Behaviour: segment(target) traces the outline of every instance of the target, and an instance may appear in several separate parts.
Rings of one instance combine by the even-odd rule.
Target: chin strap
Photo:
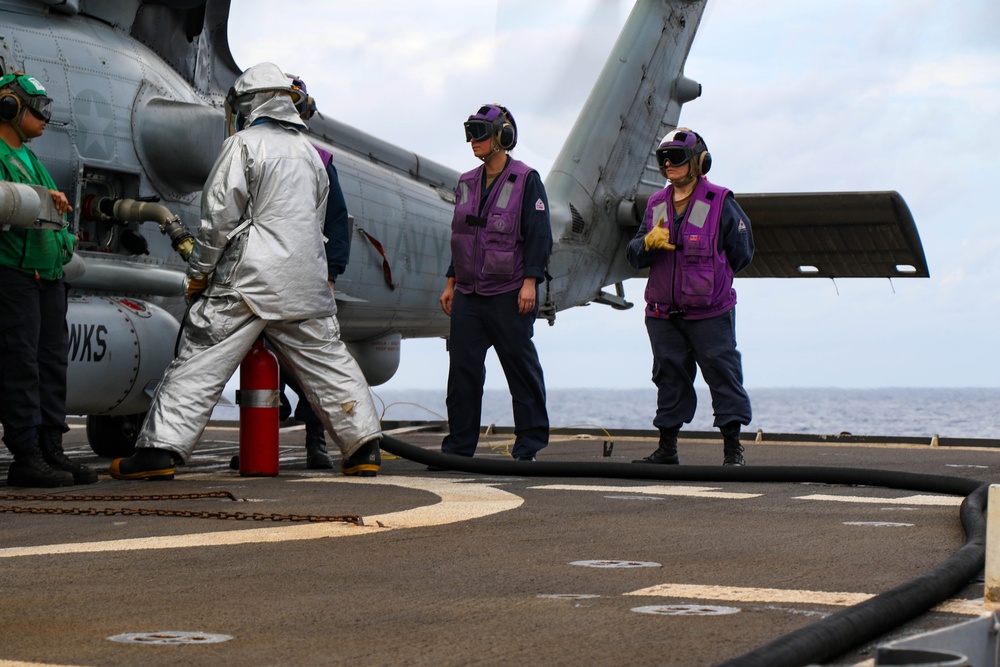
[[[681,179],[668,179],[672,185],[676,188],[682,188],[697,180],[698,176],[695,175],[691,172],[694,170],[689,170],[688,175]]]
[[[22,142],[23,143],[27,143],[31,140],[21,131],[20,126],[24,119],[24,115],[27,111],[27,106],[22,104],[22,108],[20,114],[14,119],[8,122]]]
[[[502,150],[499,144],[498,138],[495,134],[491,140],[491,153],[484,157],[478,158],[484,163],[485,163]]]

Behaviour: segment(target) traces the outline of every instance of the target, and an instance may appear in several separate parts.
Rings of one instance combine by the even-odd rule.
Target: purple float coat
[[[650,196],[644,223],[647,232],[662,219],[669,230],[671,240],[677,247],[676,251],[657,252],[652,261],[645,294],[647,316],[666,318],[670,312],[681,311],[686,319],[705,319],[729,311],[736,304],[736,293],[733,287],[733,270],[726,257],[719,249],[720,222],[725,198],[729,193],[729,189],[709,183],[703,176],[695,188],[688,206],[678,225],[674,218],[674,208],[672,204],[673,185]]]
[[[462,175],[456,191],[456,204],[452,225],[451,249],[457,289],[465,294],[496,295],[520,288],[525,277],[524,254],[521,232],[521,214],[527,176],[535,170],[518,160],[509,159],[504,169],[497,177],[484,203],[481,199],[484,165]]]

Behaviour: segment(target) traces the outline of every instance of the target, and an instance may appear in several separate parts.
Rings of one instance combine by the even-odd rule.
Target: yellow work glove
[[[208,285],[208,275],[201,274],[197,276],[186,276],[184,285],[186,298],[186,302],[190,303],[200,294],[206,290]]]
[[[675,250],[676,246],[670,243],[670,236],[669,229],[662,226],[662,220],[651,230],[650,230],[644,238],[644,245],[646,250],[662,249]]]

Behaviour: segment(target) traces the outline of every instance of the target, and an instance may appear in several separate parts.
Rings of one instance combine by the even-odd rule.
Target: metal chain
[[[0,500],[8,501],[15,500],[60,501],[151,501],[214,498],[226,498],[233,501],[241,501],[235,495],[227,491],[179,494],[132,495],[74,495],[52,494],[0,494]]]
[[[364,526],[363,517],[356,515],[343,515],[335,516],[304,514],[275,514],[232,512],[211,512],[207,511],[136,508],[63,508],[0,506],[0,513],[33,514],[62,514],[96,516],[130,515],[147,516],[170,516],[188,518],[206,518],[262,521],[321,522],[341,522]],[[215,492],[183,494],[102,496],[40,495],[16,495],[12,494],[0,495],[0,500],[59,501],[136,501],[180,500],[208,498],[226,498],[237,502],[241,501],[228,491]]]

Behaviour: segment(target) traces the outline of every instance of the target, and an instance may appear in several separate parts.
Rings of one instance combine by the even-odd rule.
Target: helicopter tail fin
[[[624,258],[624,246],[635,231],[635,197],[662,189],[663,181],[652,155],[659,138],[676,126],[683,104],[700,96],[701,85],[683,76],[683,68],[707,0],[638,0],[630,15],[582,111],[546,178],[555,246],[549,267],[552,279],[544,296],[544,315],[551,318],[555,311],[595,301],[627,309],[621,290],[615,296],[602,291],[605,285],[614,285],[635,274]]]

